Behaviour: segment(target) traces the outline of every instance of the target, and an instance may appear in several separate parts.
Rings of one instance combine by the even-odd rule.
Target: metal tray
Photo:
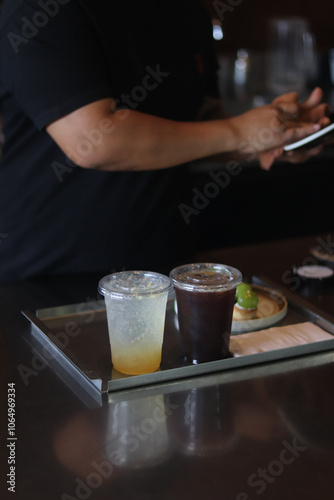
[[[129,376],[121,374],[112,368],[104,301],[89,302],[39,310],[34,313],[27,311],[21,311],[31,323],[31,338],[38,353],[61,377],[67,383],[75,384],[79,392],[89,393],[94,399],[94,394],[108,393],[113,391],[143,386],[195,376],[280,360],[334,349],[334,319],[310,307],[304,300],[285,290],[284,294],[288,301],[288,313],[277,325],[295,324],[306,321],[311,321],[333,335],[333,340],[329,340],[262,353],[227,359],[195,365],[186,365],[182,359],[180,348],[177,321],[174,309],[174,298],[170,298],[167,305],[165,331],[161,366],[159,370],[151,374]],[[266,279],[253,277],[253,283],[270,287],[277,290],[278,286]]]

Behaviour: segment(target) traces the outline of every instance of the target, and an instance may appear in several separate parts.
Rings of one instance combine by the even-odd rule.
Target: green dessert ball
[[[237,301],[238,305],[246,309],[254,309],[257,307],[259,299],[257,294],[253,291],[250,289],[251,290],[246,290],[245,292],[238,296]]]
[[[238,297],[244,295],[247,291],[251,291],[251,285],[243,282],[238,285],[237,284],[236,291],[236,297],[238,300]]]

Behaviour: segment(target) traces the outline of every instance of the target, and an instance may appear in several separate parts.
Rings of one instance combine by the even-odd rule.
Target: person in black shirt
[[[93,0],[6,0],[2,9],[0,29],[0,100],[5,140],[0,168],[0,281],[17,280],[34,276],[73,273],[104,273],[125,269],[163,270],[190,259],[194,250],[192,224],[186,224],[179,209],[180,204],[185,203],[189,192],[187,166],[189,162],[214,155],[235,152],[240,156],[255,152],[263,168],[269,168],[275,159],[282,156],[282,145],[306,135],[328,123],[320,89],[316,89],[305,103],[298,105],[298,96],[292,94],[279,98],[274,104],[261,107],[234,118],[198,121],[204,102],[217,102],[216,63],[212,46],[212,26],[200,1],[192,0]],[[270,143],[253,145],[248,139],[256,136],[265,129],[271,132]]]

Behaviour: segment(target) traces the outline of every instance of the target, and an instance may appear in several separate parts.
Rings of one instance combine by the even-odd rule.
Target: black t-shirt
[[[158,269],[188,258],[193,248],[189,233],[192,227],[183,220],[178,204],[187,201],[187,168],[183,166],[146,172],[106,172],[83,169],[70,162],[45,131],[46,125],[80,107],[103,98],[114,97],[119,108],[128,108],[176,120],[194,120],[204,95],[216,95],[215,78],[216,66],[211,44],[211,25],[200,2],[193,0],[16,0],[7,0],[1,13],[0,28],[0,100],[5,140],[0,168],[0,280],[15,280],[37,275],[69,273],[107,272],[132,268]],[[83,155],[95,141],[106,140],[112,133],[113,123],[100,123],[98,129],[85,131],[87,139],[80,146]]]

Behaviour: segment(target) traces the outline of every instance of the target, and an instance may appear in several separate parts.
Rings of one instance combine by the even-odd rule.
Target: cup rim
[[[235,288],[238,284],[242,282],[242,273],[237,268],[227,265],[219,263],[203,262],[195,263],[182,265],[175,268],[170,272],[170,276],[173,282],[174,287],[191,291],[201,291],[205,292],[229,290]],[[198,270],[199,272],[204,269],[213,270],[225,270],[229,276],[229,281],[219,281],[216,283],[200,283],[200,279],[190,279],[186,281],[179,280],[178,277],[183,273],[189,271],[194,271]]]
[[[173,288],[173,284],[171,278],[161,273],[151,271],[139,270],[126,270],[128,271],[123,271],[112,273],[103,277],[99,282],[98,286],[98,290],[101,295],[118,298],[126,298],[161,294],[170,292]],[[111,287],[112,282],[115,285],[118,278],[129,276],[139,276],[141,275],[150,277],[156,281],[156,287],[146,288],[139,290],[134,290],[123,288]]]

